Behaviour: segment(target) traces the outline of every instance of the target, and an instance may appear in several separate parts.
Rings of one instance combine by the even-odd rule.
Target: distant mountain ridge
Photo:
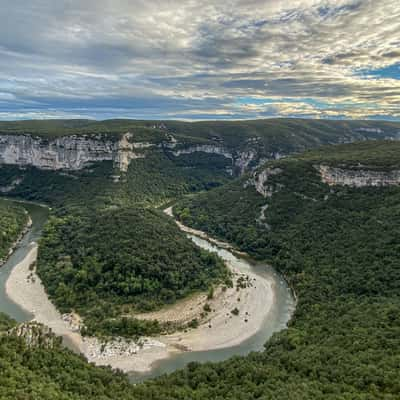
[[[41,169],[60,170],[77,170],[97,161],[113,161],[115,166],[119,171],[126,172],[132,159],[146,157],[146,153],[150,151],[164,152],[171,158],[183,160],[200,153],[218,157],[226,163],[226,169],[230,174],[239,175],[267,161],[281,158],[290,154],[325,145],[377,139],[396,140],[400,139],[400,123],[383,121],[347,121],[284,119],[270,119],[266,120],[185,122],[175,121],[108,120],[104,121],[76,120],[60,120],[0,122],[0,164],[7,164],[23,166],[33,166]]]

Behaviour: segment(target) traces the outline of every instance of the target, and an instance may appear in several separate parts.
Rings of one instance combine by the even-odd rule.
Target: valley
[[[299,389],[308,398],[335,398],[335,392],[347,396],[385,393],[382,398],[396,398],[396,354],[389,351],[398,345],[397,255],[399,143],[392,140],[368,141],[324,147],[282,157],[275,155],[261,163],[235,164],[251,151],[231,141],[224,124],[206,125],[214,136],[205,138],[203,128],[183,134],[179,124],[136,128],[142,143],[152,143],[147,135],[156,135],[153,145],[137,146],[125,135],[125,149],[139,148],[144,157],[122,157],[130,163],[121,170],[118,153],[102,161],[93,159],[70,167],[39,166],[31,163],[1,165],[1,185],[6,196],[48,203],[51,208],[47,222],[32,214],[33,226],[2,270],[12,302],[6,299],[1,308],[20,322],[34,317],[64,338],[64,343],[98,365],[108,365],[130,372],[129,377],[91,364],[55,343],[50,348],[25,346],[19,339],[0,335],[1,357],[10,377],[3,383],[6,391],[14,374],[33,373],[58,365],[47,377],[38,379],[44,392],[54,383],[59,397],[68,389],[67,398],[80,398],[67,382],[80,370],[84,376],[81,384],[92,390],[85,398],[103,393],[107,400],[124,391],[124,398],[247,398],[257,398],[257,392],[294,399]],[[395,139],[395,124],[384,125],[381,131],[357,131],[364,122],[343,122],[351,130]],[[101,386],[93,390],[94,376],[115,382],[115,393]],[[41,353],[49,367],[30,368],[25,359],[35,360]],[[10,364],[11,346],[20,346],[24,359]],[[56,363],[65,358],[78,367],[73,372]],[[41,128],[34,133],[49,140],[61,140]],[[342,122],[338,124],[342,136],[331,134],[331,140],[345,141]],[[311,148],[325,140],[315,132],[315,142],[306,144]],[[223,153],[206,142],[223,142]],[[283,148],[270,147],[268,151],[284,154]],[[121,137],[116,130],[111,139],[117,144]],[[76,122],[65,128],[73,136]],[[372,369],[371,356],[380,367]],[[57,371],[64,371],[63,379],[56,378]],[[282,122],[287,131],[293,122]],[[300,133],[306,122],[300,121],[298,127]],[[173,142],[173,153],[165,141]],[[24,224],[10,238],[17,237]],[[140,382],[144,384],[132,386],[128,382]],[[246,377],[239,385],[238,375]],[[88,129],[83,121],[79,129]],[[4,326],[14,323],[4,319]],[[268,139],[260,134],[260,142]]]
[[[2,0],[0,15],[0,400],[400,400],[400,0],[239,0],[229,1],[57,0]]]

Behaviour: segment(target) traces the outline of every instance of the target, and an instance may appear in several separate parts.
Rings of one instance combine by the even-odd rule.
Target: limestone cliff
[[[233,159],[233,154],[228,150],[221,146],[213,145],[205,144],[207,145],[200,145],[190,146],[186,148],[175,150],[171,153],[176,157],[181,155],[190,154],[197,152],[201,152],[220,155],[224,157],[229,159]]]
[[[231,151],[222,144],[218,145],[209,144],[195,145],[180,149],[176,149],[177,143],[172,141],[171,144],[165,145],[168,148],[173,149],[172,154],[176,157],[183,155],[191,154],[199,152],[218,155],[222,156],[231,161],[233,169],[237,171],[238,175],[242,175],[246,172],[268,161],[282,158],[284,156],[277,152],[272,152],[266,155],[268,156],[260,159],[261,148],[257,148],[257,143],[252,147],[247,147],[240,151]]]
[[[280,174],[283,170],[279,168],[272,168],[268,167],[260,171],[256,171],[250,179],[246,182],[244,186],[246,187],[250,186],[254,186],[257,192],[261,194],[264,197],[271,197],[273,193],[276,189],[273,185],[268,184],[269,177]]]
[[[50,140],[31,136],[26,134],[22,135],[0,135],[0,164],[9,164],[23,166],[34,166],[41,169],[58,170],[77,170],[81,169],[88,164],[99,161],[113,161],[117,167],[122,171],[126,171],[132,158],[144,157],[141,149],[148,147],[148,143],[131,143],[132,135],[127,133],[122,136],[120,140],[113,140],[101,135],[92,136],[84,135],[76,135],[66,136]]]
[[[354,169],[333,167],[325,165],[318,165],[316,167],[320,174],[322,181],[331,186],[338,185],[355,187],[376,186],[400,185],[400,170],[380,171],[360,167]]]

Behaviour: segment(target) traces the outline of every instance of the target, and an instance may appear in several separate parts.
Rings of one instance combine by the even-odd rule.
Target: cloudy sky
[[[0,119],[43,118],[55,117],[72,118],[106,118],[121,117],[155,119],[230,119],[298,116],[318,118],[367,118],[400,119],[400,0],[196,0],[0,0]]]

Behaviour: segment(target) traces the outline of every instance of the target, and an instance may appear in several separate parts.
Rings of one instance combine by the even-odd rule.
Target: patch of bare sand
[[[207,299],[207,295],[197,295],[193,299],[180,302],[168,309],[149,314],[145,316],[152,319],[156,318],[163,321],[173,320],[180,323],[186,323],[196,318],[200,323],[198,328],[163,336],[157,339],[172,347],[189,351],[203,351],[224,348],[238,345],[258,332],[265,320],[273,303],[273,289],[270,281],[252,273],[240,273],[230,264],[230,268],[234,274],[234,283],[240,277],[246,278],[247,287],[237,290],[237,286],[223,290],[219,288],[215,292],[213,299]],[[209,307],[209,312],[203,311],[206,303]],[[142,313],[139,317],[144,318]]]

